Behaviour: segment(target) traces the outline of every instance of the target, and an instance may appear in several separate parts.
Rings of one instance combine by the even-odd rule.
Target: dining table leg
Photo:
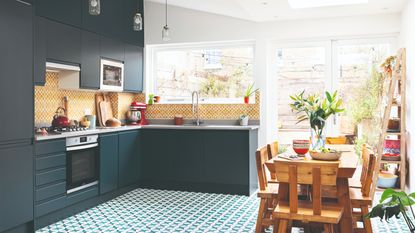
[[[340,205],[344,207],[344,211],[341,219],[339,224],[340,232],[345,233],[352,233],[354,232],[353,227],[353,222],[352,209],[349,191],[349,187],[348,178],[346,178],[338,177],[337,182],[338,200]]]

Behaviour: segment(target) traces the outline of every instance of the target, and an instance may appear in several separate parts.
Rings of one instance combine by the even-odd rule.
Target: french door
[[[278,118],[280,131],[309,131],[309,125],[307,121],[296,125],[296,117],[288,105],[291,101],[289,96],[300,92],[304,90],[306,94],[315,93],[323,95],[326,90],[332,92],[337,90],[339,95],[343,100],[346,108],[352,104],[354,92],[358,87],[364,84],[366,79],[375,72],[379,65],[393,50],[394,42],[394,38],[384,38],[380,39],[338,40],[317,41],[311,42],[275,43],[273,48],[275,52],[273,62],[276,73],[275,77],[278,81],[278,85],[276,88],[277,94]],[[326,124],[326,136],[332,136],[353,134],[354,130],[354,126],[350,115],[346,112],[330,118]]]

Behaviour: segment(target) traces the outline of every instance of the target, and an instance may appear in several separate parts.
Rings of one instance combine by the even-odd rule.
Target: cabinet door
[[[119,151],[118,144],[118,134],[109,134],[105,135],[100,135],[100,193],[103,194],[117,189],[118,185],[118,149]]]
[[[123,62],[125,57],[124,54],[124,43],[102,36],[101,37],[100,41],[100,45],[101,57],[103,57],[109,59],[111,59]]]
[[[140,156],[139,152],[140,146],[140,131],[136,130],[132,131],[128,131],[119,133],[119,164],[118,169],[119,173],[118,180],[119,187],[122,187],[133,184],[138,182],[140,178]]]
[[[39,85],[44,86],[46,81],[46,66],[47,34],[47,23],[45,18],[39,17],[35,17],[34,36],[34,75],[35,85]]]
[[[142,47],[144,47],[144,11],[143,2],[142,0],[136,1],[138,0],[124,0],[121,4],[121,9],[124,14],[120,15],[121,19],[120,19],[122,27],[121,26],[122,32],[121,30],[122,40],[125,42]],[[138,3],[138,9],[143,19],[143,30],[141,31],[134,31],[133,28],[133,17],[137,12],[137,1]]]
[[[0,122],[2,122],[0,137],[0,141],[27,139],[33,138],[33,95],[33,27],[32,6],[15,0],[4,0],[0,2],[0,32],[2,32],[0,38],[0,49],[2,56],[0,56],[0,108],[4,110],[0,115]]]
[[[47,23],[47,54],[47,59],[52,60],[63,62],[81,64],[81,33],[80,29],[60,23],[55,22],[48,20]]]
[[[78,27],[81,27],[82,21],[82,11],[81,0],[37,0],[35,6],[36,15],[48,18],[52,20],[60,22],[66,24]],[[88,2],[87,0],[83,2]]]
[[[124,91],[133,92],[142,92],[143,88],[143,48],[137,46],[126,44],[125,47],[124,80]]]
[[[97,34],[86,31],[82,31],[82,56],[81,61],[80,88],[91,89],[99,89],[100,85],[100,38]]]
[[[0,201],[1,205],[0,212],[0,232],[33,220],[33,146],[21,146],[17,148],[10,148],[0,149]],[[2,6],[5,3],[1,3]]]
[[[249,131],[234,131],[208,130],[203,133],[204,151],[205,151],[204,156],[204,176],[205,182],[211,183],[232,184],[246,184],[249,179]]]
[[[173,167],[173,171],[170,176],[174,181],[182,182],[195,183],[200,183],[203,178],[203,167],[204,165],[202,137],[204,130],[203,132],[196,130],[169,130],[170,137],[169,142],[169,156],[173,157],[172,163]]]

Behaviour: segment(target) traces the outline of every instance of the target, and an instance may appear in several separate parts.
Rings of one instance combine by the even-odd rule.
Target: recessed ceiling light
[[[290,4],[291,8],[297,9],[302,8],[314,8],[318,7],[337,6],[348,5],[367,4],[369,0],[288,0],[289,4]]]

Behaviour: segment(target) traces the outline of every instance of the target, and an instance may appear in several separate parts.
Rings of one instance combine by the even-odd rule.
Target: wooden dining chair
[[[288,184],[289,200],[279,200],[277,205],[273,213],[273,217],[277,220],[274,229],[275,233],[278,225],[278,233],[286,233],[287,227],[290,222],[294,220],[301,221],[307,223],[320,223],[324,224],[324,229],[326,233],[330,233],[334,232],[334,225],[339,223],[343,212],[343,207],[336,203],[323,203],[322,200],[321,186],[324,185],[332,186],[336,185],[337,175],[339,164],[338,162],[304,162],[282,161],[274,161],[277,177],[281,185]],[[299,184],[308,185],[312,185],[312,199],[299,201],[298,196],[297,187]]]
[[[363,232],[372,233],[372,227],[370,218],[363,218],[369,212],[369,208],[372,204],[376,186],[374,179],[377,160],[378,159],[376,155],[371,148],[365,145],[363,149],[362,154],[363,163],[368,165],[363,167],[361,180],[362,180],[362,188],[351,188],[349,189],[351,201],[352,206],[354,210],[358,208],[358,211],[353,211],[353,215],[355,220],[355,232]],[[363,222],[364,229],[357,228],[357,222]]]
[[[349,178],[349,183],[350,187],[352,187],[361,188],[363,185],[364,184],[368,166],[369,166],[369,157],[367,153],[365,155],[365,152],[367,152],[367,149],[371,149],[371,147],[367,144],[365,143],[363,144],[362,145],[361,153],[362,157],[362,169],[360,175],[360,177],[354,177],[350,179]]]
[[[268,183],[269,175],[268,169],[266,168],[265,163],[268,159],[268,151],[267,146],[263,146],[265,147],[259,148],[256,152],[256,161],[258,177],[259,190],[257,195],[260,199],[260,204],[258,212],[257,220],[256,225],[256,233],[262,232],[263,227],[268,227],[275,224],[272,218],[272,212],[277,202],[278,198],[278,184],[274,184]]]

